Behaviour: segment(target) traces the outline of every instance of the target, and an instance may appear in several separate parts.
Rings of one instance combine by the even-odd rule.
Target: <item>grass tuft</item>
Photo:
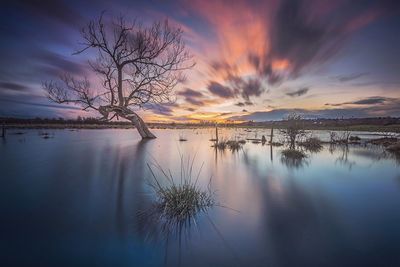
[[[394,153],[398,155],[400,155],[400,142],[398,142],[393,144],[392,144],[386,147],[386,148],[389,152]]]
[[[214,200],[212,195],[209,191],[204,191],[192,184],[183,184],[181,185],[173,185],[162,189],[157,191],[157,195],[159,200],[156,206],[161,213],[169,220],[182,221],[195,216],[197,214],[202,211],[206,211],[206,210],[214,205]]]
[[[200,212],[205,212],[209,208],[215,205],[214,194],[211,190],[211,177],[206,190],[198,185],[198,182],[203,164],[195,176],[192,175],[193,171],[194,157],[193,159],[187,158],[186,164],[182,156],[181,158],[181,172],[179,178],[173,176],[170,171],[166,171],[160,167],[160,165],[156,163],[153,167],[147,164],[153,178],[153,180],[150,184],[156,194],[157,200],[154,206],[155,210],[154,212],[158,214],[159,218],[170,223],[180,223],[192,220]],[[161,177],[157,177],[154,171],[154,167],[158,170],[161,175]],[[162,185],[161,180],[162,176],[167,181],[166,185]]]
[[[281,162],[290,168],[299,168],[303,166],[306,162],[307,155],[302,151],[297,150],[293,149],[286,149],[281,151]]]
[[[187,140],[187,138],[186,138],[182,135],[179,136],[179,141],[182,142],[188,141]]]
[[[305,158],[307,157],[305,153],[299,150],[291,149],[286,149],[281,151],[282,156],[289,159],[296,159],[300,160]]]
[[[381,138],[373,139],[368,142],[375,145],[381,145],[385,147],[388,147],[394,145],[398,142],[398,138],[394,137],[383,137]]]
[[[298,145],[303,147],[307,150],[313,152],[319,152],[322,148],[322,142],[319,138],[315,137],[311,137],[302,142],[299,142]]]
[[[245,140],[238,140],[240,141],[232,140],[222,140],[220,141],[214,145],[213,146],[220,150],[224,150],[228,148],[233,152],[240,150],[242,147],[246,142]]]
[[[361,138],[358,136],[350,136],[349,141],[352,142],[357,142],[361,141]]]

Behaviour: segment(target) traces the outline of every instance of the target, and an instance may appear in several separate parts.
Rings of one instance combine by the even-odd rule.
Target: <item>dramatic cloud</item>
[[[70,26],[79,26],[82,19],[81,15],[63,1],[49,0],[16,0],[15,5],[28,13],[29,15],[34,16],[41,17],[41,18],[45,17],[57,22],[63,23]]]
[[[67,59],[63,56],[48,50],[37,50],[32,54],[31,58],[36,61],[38,69],[40,69],[50,75],[55,76],[65,73],[69,73],[73,74],[84,75],[88,68],[81,64]]]
[[[232,78],[232,73],[237,77],[242,77],[244,73],[251,72],[252,67],[260,78],[272,85],[277,84],[289,78],[297,77],[302,74],[304,69],[318,66],[334,56],[344,45],[351,34],[373,22],[389,12],[390,1],[384,4],[377,1],[364,5],[350,1],[338,1],[334,2],[311,0],[281,0],[279,1],[265,1],[250,4],[243,1],[238,1],[233,5],[222,5],[220,1],[204,4],[193,4],[198,11],[207,21],[215,26],[218,38],[220,42],[221,58],[210,63],[210,68],[218,73],[224,73],[226,81]],[[253,36],[253,31],[259,29],[259,33]],[[253,42],[248,42],[250,34]],[[247,55],[247,58],[243,58],[243,54]]]
[[[17,0],[5,2],[0,10],[0,35],[1,41],[0,96],[26,102],[37,101],[37,106],[13,102],[6,106],[3,99],[0,108],[0,114],[30,115],[39,114],[75,116],[77,110],[49,107],[40,83],[49,80],[56,80],[58,75],[67,72],[75,76],[87,76],[93,86],[99,80],[88,71],[87,59],[93,57],[91,53],[72,57],[81,40],[79,31],[83,25],[100,14],[103,9],[112,16],[122,14],[129,18],[136,18],[145,25],[168,17],[171,24],[182,28],[184,32],[183,38],[198,65],[184,73],[188,78],[185,83],[177,85],[178,102],[184,105],[168,105],[148,107],[162,120],[163,115],[169,119],[184,116],[189,111],[195,120],[207,120],[210,112],[219,114],[252,106],[251,110],[263,110],[267,93],[274,106],[269,106],[277,116],[283,112],[275,107],[300,107],[305,110],[309,107],[322,110],[318,114],[331,115],[335,112],[351,116],[397,114],[400,78],[399,52],[400,1],[390,0],[370,0],[362,1],[344,0],[332,1],[310,0],[262,0],[258,1],[238,0],[232,1],[224,0],[206,1],[202,0],[180,1],[116,1],[111,4],[107,1]],[[284,97],[278,88],[293,88],[284,92],[288,97]],[[309,88],[303,85],[313,87],[311,96]],[[343,94],[345,98],[338,98]]]
[[[204,105],[204,103],[201,99],[203,96],[204,95],[200,92],[193,90],[189,88],[187,88],[183,91],[178,92],[178,95],[183,96],[185,99],[185,101],[191,104],[196,106],[200,106]]]
[[[211,81],[207,87],[208,90],[213,94],[222,98],[233,98],[235,95],[234,91],[228,87],[221,84],[217,82],[213,81]]]
[[[305,118],[309,119],[320,118],[350,118],[357,117],[361,118],[368,117],[377,117],[396,116],[400,116],[400,106],[398,101],[396,104],[384,106],[377,107],[357,108],[348,108],[326,109],[309,110],[303,109],[277,109],[269,111],[265,111],[255,112],[245,115],[239,116],[233,116],[228,119],[239,121],[249,121],[247,120],[260,121],[281,120],[291,113],[295,112],[301,115]]]
[[[296,76],[300,74],[304,68],[323,63],[335,55],[345,43],[345,42],[352,33],[366,26],[384,15],[385,13],[390,12],[389,3],[384,5],[378,1],[363,5],[354,1],[340,1],[330,2],[326,1],[294,0],[280,0],[277,9],[276,15],[269,21],[269,42],[266,42],[269,48],[265,54],[258,61],[258,65],[253,59],[253,64],[257,66],[260,73],[271,75],[272,71],[280,68],[274,67],[279,61],[282,69],[287,69],[290,76]]]
[[[146,108],[150,109],[154,114],[167,116],[171,116],[173,115],[173,111],[172,107],[176,105],[172,103],[173,104],[166,104],[160,105],[162,104],[157,104],[147,105]]]
[[[385,97],[373,96],[375,97],[370,97],[354,101],[340,103],[332,104],[327,103],[326,106],[335,106],[354,105],[373,105],[389,103],[394,101],[398,101],[398,99],[391,98]]]
[[[249,101],[245,101],[247,102],[239,102],[234,105],[241,107],[242,107],[250,105],[253,105],[253,103]]]
[[[250,97],[253,96],[260,96],[263,91],[264,93],[264,89],[260,80],[256,78],[249,78],[247,81],[242,79],[235,79],[234,83],[237,90],[246,101],[247,102],[249,102]]]
[[[178,96],[179,95],[187,97],[203,97],[203,94],[202,93],[189,88],[187,88],[183,91],[178,92]]]
[[[185,98],[186,102],[187,102],[191,104],[196,106],[200,106],[204,105],[204,102],[202,100],[198,100],[194,98],[190,97],[187,97]]]
[[[365,72],[363,73],[358,73],[347,75],[342,75],[334,77],[337,80],[341,82],[346,82],[355,80],[368,75],[370,74]]]
[[[18,83],[10,82],[6,82],[2,81],[1,83],[0,81],[0,89],[6,89],[16,91],[21,91],[28,90],[29,88],[25,86]]]
[[[215,71],[223,75],[225,82],[231,87],[226,87],[224,91],[228,94],[228,88],[231,93],[231,97],[240,95],[245,101],[249,102],[251,96],[259,96],[265,91],[265,87],[263,85],[262,80],[258,77],[243,77],[239,75],[238,69],[234,66],[230,65],[226,61],[222,62],[213,62],[210,67]],[[218,87],[213,80],[209,83]]]
[[[24,117],[54,117],[63,116],[68,113],[70,117],[75,117],[82,112],[80,108],[73,106],[54,104],[50,104],[45,97],[41,97],[25,95],[19,95],[17,100],[8,96],[4,97],[0,97],[0,115],[5,117],[9,116]],[[29,112],[25,111],[29,110]]]
[[[392,99],[381,97],[372,97],[368,98],[352,102],[351,104],[361,105],[365,105],[380,104],[384,103]]]
[[[309,90],[309,88],[308,87],[305,87],[301,88],[297,90],[290,92],[286,93],[286,95],[293,97],[298,97],[306,94]]]

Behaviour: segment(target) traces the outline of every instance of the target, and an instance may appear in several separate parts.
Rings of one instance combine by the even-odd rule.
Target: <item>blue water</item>
[[[13,135],[11,130],[6,140],[0,140],[1,214],[0,229],[0,254],[1,266],[400,266],[400,167],[398,161],[379,147],[368,145],[354,145],[347,147],[330,147],[326,145],[319,153],[309,153],[305,160],[293,166],[281,158],[281,148],[247,142],[239,152],[216,151],[209,140],[214,133],[213,129],[154,130],[158,139],[142,142],[134,130],[47,130],[51,138],[45,139],[39,134],[40,130],[23,130],[23,135]],[[218,205],[196,216],[195,222],[166,233],[156,220],[148,220],[139,215],[154,203],[156,196],[149,184],[151,177],[147,164],[157,162],[175,176],[179,176],[181,165],[180,155],[195,157],[194,169],[198,171],[203,163],[198,184],[205,189],[210,182]],[[219,135],[231,138],[259,137],[267,131],[250,132],[225,129]],[[186,137],[188,142],[178,142],[180,136]]]

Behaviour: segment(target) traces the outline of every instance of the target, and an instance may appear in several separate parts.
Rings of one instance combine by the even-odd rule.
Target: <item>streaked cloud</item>
[[[204,105],[204,103],[201,99],[205,96],[200,92],[189,88],[187,88],[183,91],[181,91],[176,94],[184,97],[185,101],[191,104],[196,106],[200,106]]]
[[[29,89],[30,88],[26,86],[19,83],[9,82],[5,81],[1,81],[0,84],[0,88],[3,89],[11,90],[16,91],[24,91]]]
[[[249,101],[245,101],[247,102],[239,102],[234,105],[241,107],[254,105],[254,103]]]
[[[374,97],[369,97],[353,101],[345,102],[341,103],[329,104],[331,103],[324,104],[327,106],[336,106],[355,105],[370,105],[385,104],[393,102],[397,102],[399,101],[398,99],[385,97],[373,96]]]
[[[307,87],[303,87],[298,89],[297,90],[286,93],[286,95],[293,97],[297,97],[307,94],[307,93],[309,90],[309,88]]]
[[[207,89],[214,95],[223,98],[232,98],[235,96],[235,92],[230,88],[219,83],[214,81],[210,81],[210,82],[207,87]]]
[[[228,118],[235,121],[249,121],[247,120],[259,121],[280,120],[284,118],[289,114],[293,112],[300,114],[305,118],[311,119],[316,118],[352,118],[357,117],[361,118],[372,117],[386,117],[390,115],[396,117],[400,116],[400,102],[398,102],[397,105],[398,106],[392,105],[377,107],[357,108],[346,108],[324,109],[309,110],[305,109],[277,109],[269,111],[259,111],[244,115],[234,116]]]
[[[145,24],[168,17],[172,25],[181,27],[184,31],[184,38],[197,63],[196,67],[187,73],[188,80],[176,88],[177,102],[170,105],[146,107],[149,119],[166,120],[221,120],[236,116],[254,116],[259,113],[231,112],[251,106],[251,110],[280,115],[285,109],[313,110],[325,115],[344,114],[351,116],[393,115],[398,114],[396,105],[400,90],[399,53],[400,2],[389,0],[352,1],[288,0],[237,1],[219,0],[212,1],[194,0],[180,0],[163,2],[143,1],[116,1],[111,4],[105,0],[84,2],[59,0],[51,1],[19,0],[5,3],[0,11],[0,36],[2,40],[0,52],[0,95],[16,101],[0,106],[0,114],[7,114],[9,106],[19,114],[31,114],[31,105],[17,102],[23,94],[23,103],[30,97],[39,104],[35,109],[44,109],[36,114],[76,116],[76,110],[43,106],[46,102],[40,86],[43,80],[57,79],[58,75],[67,72],[77,76],[87,76],[96,88],[96,77],[88,72],[87,58],[83,56],[71,56],[78,46],[80,27],[104,9],[114,15],[124,14],[130,18],[136,17]],[[262,103],[273,103],[266,112]],[[344,94],[344,100],[336,96]]]
[[[339,81],[342,82],[346,82],[355,80],[366,76],[370,74],[366,72],[362,72],[364,73],[355,73],[347,75],[342,75],[334,77],[334,79]]]

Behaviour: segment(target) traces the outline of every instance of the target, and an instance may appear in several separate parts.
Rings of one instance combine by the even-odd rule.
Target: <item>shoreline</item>
[[[94,124],[93,124],[5,124],[4,127],[9,130],[14,129],[134,129],[133,125]],[[304,127],[305,130],[315,130],[338,131],[356,131],[371,132],[400,133],[400,125],[394,124],[396,125],[389,125],[385,126],[379,125],[361,125],[339,126],[324,126]],[[154,125],[149,124],[149,129],[192,129],[211,128],[215,128],[215,126],[207,125]],[[217,128],[226,128],[249,129],[271,129],[271,126],[237,125],[222,125]],[[273,129],[281,129],[277,126]]]

